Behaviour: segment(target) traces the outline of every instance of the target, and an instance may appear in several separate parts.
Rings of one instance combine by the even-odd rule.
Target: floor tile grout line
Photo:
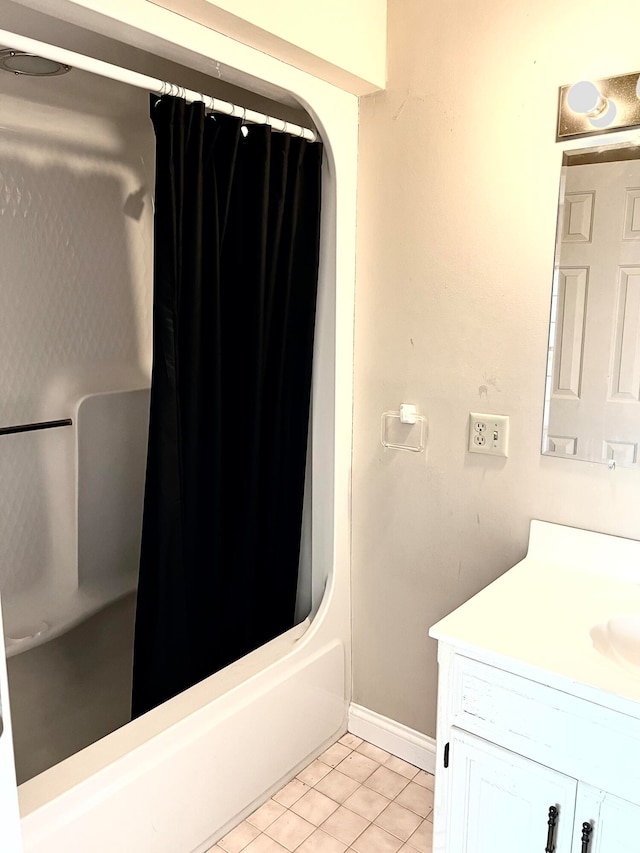
[[[433,806],[427,806],[427,811],[424,816],[409,806],[397,802],[397,798],[402,794],[421,772],[419,768],[361,739],[355,747],[342,743],[342,737],[329,747],[319,756],[311,762],[239,825],[245,822],[259,833],[242,847],[228,850],[220,843],[228,838],[238,827],[234,827],[211,851],[220,850],[226,853],[242,853],[262,836],[278,844],[289,853],[297,853],[316,832],[320,830],[343,846],[347,843],[322,827],[341,807],[366,823],[346,846],[344,853],[358,853],[353,846],[369,828],[374,827],[387,834],[400,844],[398,850],[406,846],[410,851],[421,852],[410,844],[411,838],[427,823],[433,823],[427,819],[433,814]],[[311,826],[312,830],[291,851],[266,831],[287,813]],[[375,823],[393,802],[411,814],[420,821],[406,840],[392,829]],[[296,812],[292,809],[302,798],[315,790],[336,806],[319,824]],[[350,798],[363,789],[388,801],[371,820],[345,804]],[[356,786],[341,802],[316,787],[334,771]],[[391,796],[365,784],[382,767],[405,783]],[[338,766],[355,753],[372,762],[375,766],[363,779],[357,779],[340,770]],[[271,801],[282,808],[283,812],[260,829],[250,822],[250,818]],[[279,802],[276,797],[296,780],[307,789],[286,806]],[[328,770],[311,784],[300,778],[315,763],[323,764]],[[411,777],[385,766],[388,762],[402,769],[409,767],[415,770]],[[336,763],[332,764],[322,759],[333,750],[332,759],[337,758]],[[426,791],[433,793],[431,786],[413,783]],[[381,760],[366,754],[368,749],[372,754],[380,756]],[[364,744],[365,750],[360,749]],[[339,745],[341,749],[334,749]]]

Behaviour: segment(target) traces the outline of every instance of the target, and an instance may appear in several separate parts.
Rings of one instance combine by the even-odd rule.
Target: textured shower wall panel
[[[151,313],[153,134],[147,118],[148,96],[96,82],[95,99],[82,102],[88,75],[68,79],[29,81],[20,99],[15,95],[13,78],[1,82],[0,191],[0,425],[71,417],[74,404],[85,393],[145,386],[149,381],[151,354]],[[30,588],[43,573],[65,574],[77,570],[75,509],[74,429],[66,428],[0,439],[0,588],[7,604],[13,594]],[[45,104],[23,98],[26,90],[47,99]]]

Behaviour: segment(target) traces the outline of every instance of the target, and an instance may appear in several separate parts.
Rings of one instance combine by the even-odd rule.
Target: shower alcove
[[[0,321],[2,424],[71,418],[73,426],[0,437],[0,577],[24,850],[69,849],[171,851],[204,849],[345,728],[349,678],[348,505],[351,388],[353,272],[355,188],[356,98],[219,36],[186,47],[150,35],[141,51],[139,35],[122,28],[120,41],[6,2],[2,27],[308,125],[301,103],[308,109],[325,142],[320,283],[314,375],[308,526],[304,549],[312,570],[305,594],[314,615],[283,636],[129,724],[131,645],[143,490],[151,348],[153,134],[148,117],[148,93],[80,71],[49,80],[0,76],[3,125],[0,135],[0,239],[3,257]],[[234,771],[239,748],[250,765]],[[108,828],[95,840],[95,821]],[[266,96],[278,103],[265,109]]]

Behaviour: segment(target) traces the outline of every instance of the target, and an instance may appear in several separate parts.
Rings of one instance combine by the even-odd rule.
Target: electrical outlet
[[[494,455],[504,457],[508,457],[509,417],[505,415],[470,413],[469,420],[469,431],[468,448],[470,452]]]

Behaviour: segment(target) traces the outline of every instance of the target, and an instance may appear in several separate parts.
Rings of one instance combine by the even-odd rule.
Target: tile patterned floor
[[[433,776],[350,734],[346,734],[309,765],[266,803],[211,848],[210,853],[340,853],[431,853],[432,845]]]

